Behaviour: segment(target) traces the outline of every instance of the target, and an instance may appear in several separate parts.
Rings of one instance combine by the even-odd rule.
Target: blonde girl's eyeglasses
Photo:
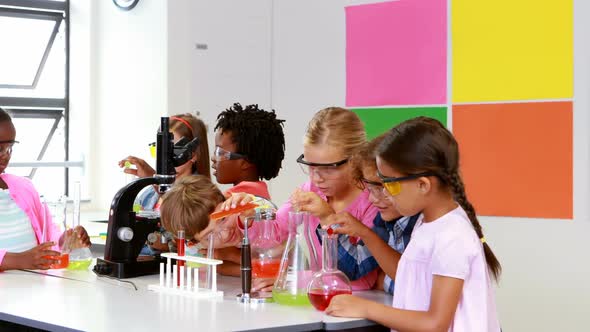
[[[395,196],[401,193],[401,182],[404,181],[420,178],[420,177],[435,176],[434,172],[425,172],[414,174],[409,175],[401,177],[389,177],[385,176],[378,171],[378,177],[383,181],[383,186],[391,196]]]
[[[340,174],[339,171],[339,167],[347,163],[349,159],[347,158],[336,162],[330,163],[319,163],[311,162],[304,160],[304,156],[303,154],[298,157],[297,162],[300,166],[302,170],[305,174],[310,176],[314,173],[319,177],[323,179],[332,179],[336,177]]]

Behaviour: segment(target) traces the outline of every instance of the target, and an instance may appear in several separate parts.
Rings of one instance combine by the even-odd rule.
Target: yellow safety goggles
[[[422,177],[429,176],[435,176],[434,172],[424,172],[401,177],[387,177],[382,174],[378,171],[378,177],[383,181],[383,186],[391,196],[397,196],[401,191],[401,182],[403,181],[415,179]]]

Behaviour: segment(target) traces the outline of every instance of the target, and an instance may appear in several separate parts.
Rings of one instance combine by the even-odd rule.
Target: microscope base
[[[160,269],[159,264],[163,261],[155,257],[152,260],[151,256],[150,259],[131,262],[115,262],[104,259],[97,258],[97,262],[94,268],[94,272],[100,275],[106,275],[120,279],[131,278],[145,275],[158,274]]]

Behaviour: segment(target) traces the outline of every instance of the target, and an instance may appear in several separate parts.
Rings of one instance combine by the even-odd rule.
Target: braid
[[[454,198],[467,214],[468,217],[471,222],[476,233],[483,243],[484,252],[487,264],[495,280],[498,280],[502,269],[498,260],[487,243],[483,241],[484,237],[482,227],[478,220],[474,207],[467,199],[463,182],[457,170],[444,174],[443,181],[448,183],[452,191]]]

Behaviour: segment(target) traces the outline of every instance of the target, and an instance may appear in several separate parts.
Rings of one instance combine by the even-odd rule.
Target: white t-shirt
[[[482,244],[464,210],[460,207],[431,222],[424,223],[422,214],[418,220],[412,234],[411,241],[399,261],[395,282],[396,288],[393,301],[393,307],[408,310],[427,311],[430,304],[433,276],[437,275],[456,278],[464,280],[462,294],[458,304],[457,309],[449,330],[453,332],[469,332],[500,331],[492,282],[485,258]]]

